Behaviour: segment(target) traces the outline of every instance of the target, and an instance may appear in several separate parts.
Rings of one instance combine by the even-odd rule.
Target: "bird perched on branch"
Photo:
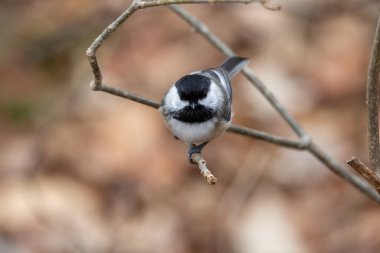
[[[192,154],[196,153],[200,153],[207,143],[224,132],[230,124],[231,120],[232,93],[231,80],[250,60],[244,58],[235,56],[229,58],[218,67],[206,70],[196,71],[182,77],[167,91],[162,100],[159,110],[167,126],[176,137],[188,145],[188,157],[190,162],[192,162]]]

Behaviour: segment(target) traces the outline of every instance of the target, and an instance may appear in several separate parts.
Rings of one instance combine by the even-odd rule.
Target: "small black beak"
[[[195,108],[197,104],[197,101],[190,101],[190,106],[192,109],[196,109]]]

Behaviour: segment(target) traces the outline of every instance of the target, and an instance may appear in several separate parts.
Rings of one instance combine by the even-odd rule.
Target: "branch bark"
[[[217,181],[217,178],[211,173],[207,167],[205,159],[199,153],[196,153],[192,154],[191,158],[196,164],[197,162],[201,175],[206,179],[207,183],[211,185],[215,185]]]
[[[350,166],[356,170],[360,175],[373,185],[377,192],[380,193],[380,181],[376,179],[378,178],[377,177],[374,172],[374,171],[369,168],[365,165],[358,159],[354,157],[348,161],[347,162]]]
[[[246,67],[242,72],[246,77],[261,93],[291,127],[300,139],[295,141],[282,137],[273,135],[245,127],[233,125],[227,131],[235,133],[269,142],[281,146],[308,151],[313,155],[327,167],[334,172],[375,201],[380,203],[380,195],[363,180],[351,172],[341,165],[315,144],[298,123],[280,103],[259,78],[254,75],[253,71]],[[166,5],[190,25],[215,47],[220,51],[227,56],[236,55],[221,39],[211,32],[207,26],[193,16],[176,6],[169,5],[175,3],[210,3],[210,1],[196,0],[158,0],[146,2],[135,0],[126,11],[125,11],[98,36],[86,52],[89,61],[94,75],[94,80],[91,85],[92,89],[96,91],[102,91],[128,99],[157,109],[159,105],[158,103],[149,99],[109,86],[102,84],[102,78],[101,71],[96,58],[96,53],[98,49],[107,38],[129,17],[137,10],[150,7]],[[198,163],[200,171],[208,172],[204,159],[200,155],[192,157],[193,161]],[[211,3],[250,3],[254,1],[236,0],[238,1],[228,0],[216,0]],[[264,5],[268,1],[259,1]],[[201,173],[205,176],[209,173]]]
[[[367,86],[366,100],[368,107],[368,142],[369,152],[370,168],[364,165],[360,160],[355,157],[346,162],[375,188],[379,194],[380,192],[380,161],[379,138],[378,108],[378,88],[380,68],[380,15],[379,15],[373,43],[368,71]]]
[[[378,177],[380,177],[380,164],[379,141],[379,135],[378,112],[378,89],[380,66],[380,14],[379,17],[376,30],[372,49],[371,54],[369,66],[367,84],[367,95],[366,93],[368,108],[368,133],[369,153],[370,165],[371,169],[375,172]]]

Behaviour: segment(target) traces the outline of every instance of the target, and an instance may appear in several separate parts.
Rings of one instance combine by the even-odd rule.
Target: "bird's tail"
[[[241,71],[245,65],[249,62],[249,59],[237,56],[234,56],[229,58],[220,65],[220,69],[221,67],[224,71],[225,70],[229,77],[230,78],[234,77],[237,73]]]

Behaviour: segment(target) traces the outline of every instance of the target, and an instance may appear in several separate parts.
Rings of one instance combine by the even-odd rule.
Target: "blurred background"
[[[93,77],[84,52],[101,31],[127,7],[129,2],[118,0],[68,0],[64,1],[2,0],[0,4],[0,159],[0,253],[69,253],[137,252],[215,253],[230,252],[247,253],[380,252],[380,214],[378,206],[329,170],[308,153],[285,149],[267,143],[228,133],[209,144],[202,152],[219,183],[214,186],[207,185],[196,167],[188,163],[185,145],[174,139],[164,125],[157,111],[142,105],[104,93],[91,91],[89,84]],[[283,6],[281,11],[268,11],[258,4],[244,5],[201,5],[184,7],[202,20],[240,55],[252,59],[249,65],[320,146],[342,163],[354,155],[368,164],[366,125],[365,86],[369,56],[380,6],[378,1],[287,0],[278,2]],[[105,82],[159,101],[167,88],[181,76],[194,70],[216,66],[225,58],[183,21],[165,7],[137,11],[100,49],[98,55]],[[234,79],[234,123],[295,139],[291,130],[255,89],[241,75]]]

